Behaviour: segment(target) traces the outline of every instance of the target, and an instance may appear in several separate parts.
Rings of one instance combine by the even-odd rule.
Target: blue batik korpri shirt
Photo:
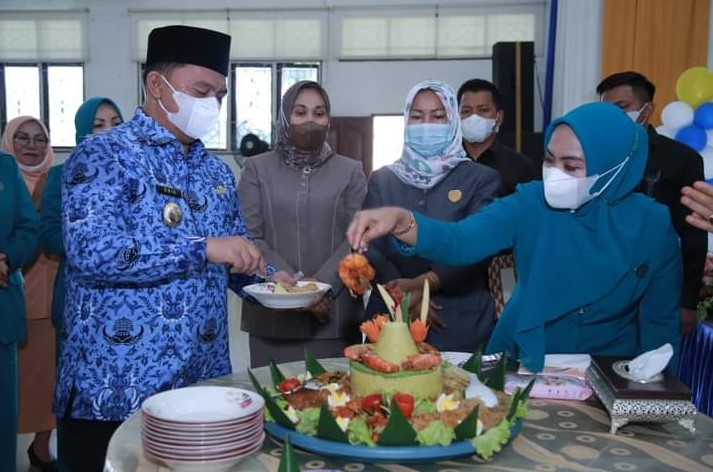
[[[138,108],[132,120],[103,133],[90,136],[76,148],[65,165],[62,188],[64,238],[67,255],[67,293],[62,334],[64,345],[58,368],[53,411],[63,417],[67,411],[72,418],[121,422],[138,409],[145,398],[157,392],[187,385],[231,372],[228,344],[227,285],[237,291],[254,280],[246,276],[229,275],[227,266],[206,262],[206,238],[247,234],[240,212],[234,177],[227,165],[206,150],[201,140],[193,143],[186,154],[175,136]]]

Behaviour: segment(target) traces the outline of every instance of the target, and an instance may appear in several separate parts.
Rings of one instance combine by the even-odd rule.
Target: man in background
[[[631,119],[647,128],[649,144],[649,152],[647,165],[643,180],[637,189],[669,208],[672,221],[681,241],[683,265],[683,281],[681,298],[682,310],[682,336],[695,328],[697,322],[696,309],[702,284],[703,271],[707,250],[707,232],[688,224],[685,219],[689,211],[680,201],[682,188],[704,179],[702,158],[696,151],[683,144],[658,134],[649,122],[654,110],[655,86],[644,75],[631,71],[612,74],[601,81],[596,90],[602,101],[610,102],[625,110]]]
[[[534,160],[498,142],[497,133],[504,120],[504,113],[501,94],[498,88],[490,82],[480,79],[471,79],[462,84],[457,92],[457,96],[464,140],[462,145],[470,158],[477,162],[490,167],[498,171],[501,178],[501,185],[498,191],[498,196],[502,197],[513,193],[517,184],[539,179],[540,173]]]

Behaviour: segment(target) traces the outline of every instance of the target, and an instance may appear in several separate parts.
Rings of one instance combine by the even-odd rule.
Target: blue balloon
[[[708,102],[701,105],[695,110],[694,115],[694,123],[704,129],[713,129],[713,102]]]
[[[696,151],[699,152],[705,148],[707,140],[707,136],[704,129],[696,125],[690,125],[680,129],[675,136],[675,140],[685,144],[692,148]]]

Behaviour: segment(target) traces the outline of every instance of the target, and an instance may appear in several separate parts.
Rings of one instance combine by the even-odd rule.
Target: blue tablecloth
[[[679,377],[692,391],[692,401],[700,411],[710,416],[713,415],[713,323],[706,321],[699,324],[696,330],[684,338],[679,368]]]

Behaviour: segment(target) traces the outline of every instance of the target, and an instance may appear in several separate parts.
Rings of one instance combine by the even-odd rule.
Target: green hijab
[[[75,138],[76,144],[80,144],[85,138],[93,133],[93,128],[95,116],[98,109],[104,103],[108,104],[114,108],[122,122],[124,121],[123,117],[119,108],[111,99],[104,97],[92,97],[84,102],[78,109],[75,115]]]
[[[516,287],[519,302],[505,307],[488,345],[488,353],[502,350],[517,351],[522,363],[531,371],[540,371],[543,366],[545,350],[545,324],[607,297],[619,284],[636,263],[637,249],[642,239],[642,229],[653,201],[633,192],[642,179],[648,155],[648,140],[644,128],[630,120],[624,111],[612,104],[599,102],[583,105],[551,123],[545,134],[545,148],[558,125],[567,125],[573,130],[583,148],[588,176],[602,174],[624,162],[623,167],[600,196],[583,205],[575,211],[552,209],[545,202],[542,182],[521,186],[512,198],[522,198],[531,208],[528,227],[536,229],[537,234],[520,235],[528,240],[515,241],[515,257],[519,268],[521,263],[530,275],[529,279]],[[591,191],[596,192],[611,179],[614,171],[597,180]],[[518,245],[523,250],[518,258]]]

